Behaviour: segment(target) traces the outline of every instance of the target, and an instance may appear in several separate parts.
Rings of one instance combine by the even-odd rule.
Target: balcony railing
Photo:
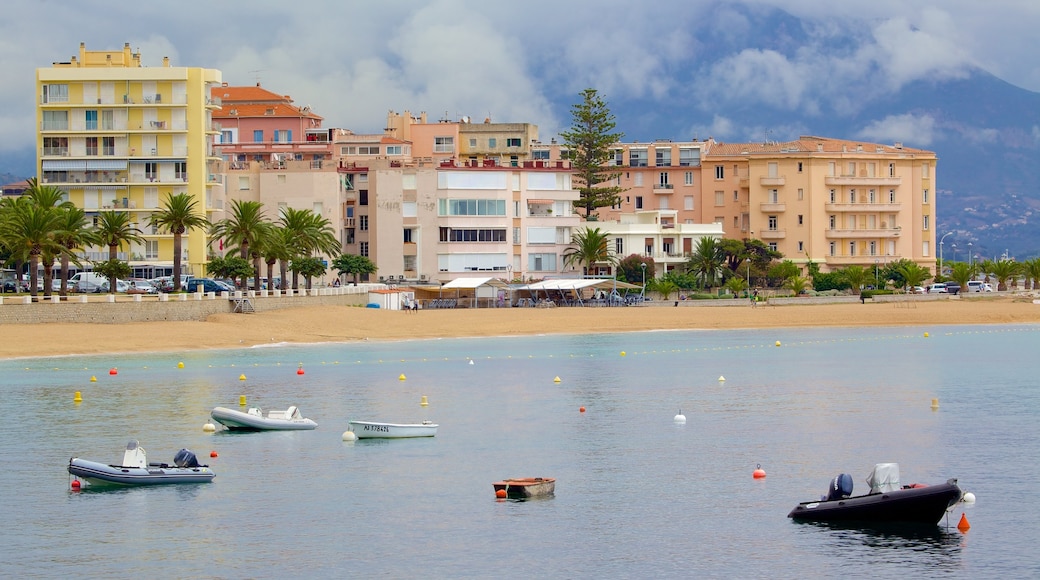
[[[902,208],[900,203],[833,203],[825,203],[825,211],[834,212],[897,212]]]
[[[844,185],[858,185],[897,186],[901,184],[901,177],[889,177],[873,176],[873,177],[849,175],[842,175],[840,176],[825,176],[825,185],[833,185],[837,186]]]
[[[786,231],[783,229],[768,229],[759,232],[759,239],[765,240],[784,239],[786,238]]]
[[[765,202],[760,204],[760,211],[765,212],[782,212],[786,211],[786,204],[782,202]]]
[[[825,237],[829,239],[861,239],[896,238],[900,236],[901,228],[883,228],[861,229],[844,229],[833,228],[825,230]]]

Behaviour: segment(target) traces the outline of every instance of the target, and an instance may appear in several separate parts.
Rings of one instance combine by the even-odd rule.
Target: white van
[[[993,292],[993,289],[991,285],[982,281],[969,281],[967,284],[970,292]]]
[[[99,274],[92,272],[80,272],[73,275],[69,280],[68,287],[77,292],[99,292],[103,284],[107,283],[107,278]]]

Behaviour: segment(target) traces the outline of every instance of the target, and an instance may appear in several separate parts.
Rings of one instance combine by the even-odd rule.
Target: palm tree
[[[612,265],[617,261],[616,257],[609,247],[609,234],[597,228],[586,228],[576,230],[572,236],[571,245],[563,252],[564,264],[580,264],[583,268],[583,274],[587,276],[591,266],[598,263],[606,263]]]
[[[1040,281],[1040,257],[1028,260],[1023,263],[1023,272],[1027,275],[1030,280],[1030,287],[1025,289],[1029,289],[1036,290]]]
[[[313,257],[316,252],[332,256],[337,255],[343,250],[329,221],[311,210],[299,210],[289,207],[283,207],[279,221],[280,226],[291,233],[294,241],[293,247],[297,255],[303,257]],[[297,288],[297,271],[293,270],[293,287]]]
[[[0,235],[14,255],[29,262],[30,293],[34,298],[37,294],[38,278],[38,265],[42,255],[46,253],[52,256],[61,252],[63,248],[55,238],[54,232],[58,230],[60,215],[51,207],[42,207],[30,202],[26,197],[6,206],[4,219],[0,220]]]
[[[59,210],[59,228],[55,233],[56,241],[62,245],[64,249],[61,253],[61,261],[60,272],[61,278],[60,295],[66,296],[68,291],[68,275],[70,259],[79,265],[79,261],[75,254],[76,249],[85,247],[96,243],[91,222],[82,209],[71,204]]]
[[[211,238],[222,238],[227,240],[227,244],[230,251],[238,250],[242,258],[247,259],[251,258],[249,246],[259,241],[271,225],[263,215],[263,203],[256,201],[233,200],[230,216],[212,225],[210,231]],[[259,272],[258,258],[254,269]],[[246,286],[244,279],[242,286]]]
[[[181,285],[183,234],[190,230],[209,227],[210,223],[203,213],[197,209],[198,201],[185,192],[174,195],[168,195],[164,205],[149,217],[149,224],[157,230],[173,234],[173,292],[179,292]]]
[[[851,265],[840,270],[842,280],[849,284],[853,291],[859,291],[864,285],[866,280],[871,277],[871,273],[866,270],[863,266],[855,265]]]
[[[983,266],[987,272],[997,279],[998,283],[997,291],[1004,291],[1008,290],[1007,281],[1020,274],[1021,270],[1021,264],[1009,259],[1003,259],[998,261],[986,261]]]
[[[98,244],[109,248],[109,263],[117,260],[119,247],[125,244],[129,247],[130,243],[142,243],[141,230],[133,225],[130,214],[126,212],[106,211],[99,214],[97,226],[93,234]],[[112,275],[109,279],[109,293],[114,293],[117,288],[116,276]]]
[[[722,278],[722,270],[726,257],[723,247],[715,238],[705,236],[700,238],[687,264],[687,270],[691,272],[709,289],[715,287]]]
[[[932,276],[929,269],[907,259],[903,259],[895,264],[893,269],[894,277],[901,278],[904,284],[904,288],[912,288],[916,286],[920,286],[926,279]]]
[[[63,207],[75,207],[71,203],[63,201],[66,194],[64,190],[53,186],[45,185],[40,185],[36,178],[30,178],[26,180],[28,186],[23,195],[28,202],[46,211],[57,211]],[[56,255],[63,252],[54,253],[50,247],[45,247],[40,255],[43,267],[44,278],[43,283],[44,296],[49,297],[52,291],[52,285],[51,281],[54,261]]]

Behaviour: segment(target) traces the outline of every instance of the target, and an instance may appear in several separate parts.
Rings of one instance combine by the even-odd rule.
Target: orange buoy
[[[117,369],[115,368],[111,368],[109,372],[110,375],[117,375],[118,373]]]
[[[753,472],[753,478],[757,479],[766,478],[766,473],[761,467],[759,463],[756,468]]]
[[[504,489],[500,489],[496,490],[496,497],[499,498],[506,498],[507,496],[507,491]]]
[[[211,451],[210,456],[211,458],[215,458],[218,457],[218,453],[215,451]]]
[[[79,480],[73,480],[71,483],[71,489],[74,490],[78,490],[81,488],[81,484]]]
[[[971,526],[970,525],[966,517],[966,514],[962,513],[962,515],[958,524],[957,527],[961,532],[965,532],[969,530]]]
[[[298,368],[297,373],[298,375],[302,375],[305,374],[305,373],[302,367],[300,368]]]
[[[584,406],[583,406],[579,408],[579,412],[581,413],[585,413],[586,410]]]

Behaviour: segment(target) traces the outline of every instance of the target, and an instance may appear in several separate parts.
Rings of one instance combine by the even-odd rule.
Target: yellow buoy
[[[719,382],[725,382],[726,380],[724,376],[720,375],[720,377],[718,379]]]
[[[244,381],[246,380],[246,376],[243,374],[241,374],[239,378],[240,381]]]
[[[621,351],[619,355],[623,357],[626,356],[626,352],[625,351]]]
[[[554,383],[560,383],[561,381],[560,377],[556,376],[554,379]]]
[[[428,399],[426,395],[422,395],[424,396],[421,396],[421,400],[420,405],[424,407],[429,405],[428,404]]]
[[[74,397],[74,403],[78,403],[82,402],[82,398],[81,393],[80,391],[76,391]]]
[[[97,382],[97,380],[96,376],[91,376],[90,381],[91,382]]]
[[[399,377],[400,382],[401,381],[405,381],[406,380],[406,376],[402,373]]]
[[[781,346],[781,343],[778,339],[775,343],[776,348]]]
[[[929,333],[927,332],[925,332],[923,336],[926,338],[930,337],[929,336]]]
[[[934,397],[931,401],[931,407],[933,410],[939,408],[939,399]]]
[[[177,366],[179,368],[184,368],[184,364],[183,362],[179,362]]]
[[[240,406],[245,406],[246,404],[246,396],[244,395],[240,395],[240,399],[239,402]]]

